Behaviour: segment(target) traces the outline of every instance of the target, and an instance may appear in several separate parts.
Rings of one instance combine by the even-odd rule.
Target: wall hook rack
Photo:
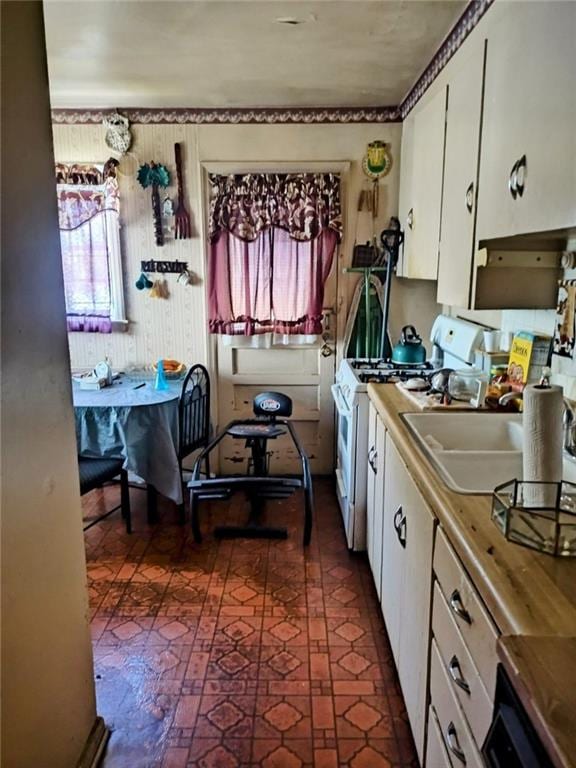
[[[146,273],[169,273],[180,274],[189,268],[187,262],[177,260],[173,261],[157,260],[141,260],[141,270]]]

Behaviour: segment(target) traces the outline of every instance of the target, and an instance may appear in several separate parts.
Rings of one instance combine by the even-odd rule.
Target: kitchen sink
[[[522,414],[474,412],[427,413],[404,414],[403,418],[437,471],[450,489],[462,494],[491,494],[496,486],[512,479],[522,477]],[[576,483],[576,461],[566,458],[563,464],[563,479]]]

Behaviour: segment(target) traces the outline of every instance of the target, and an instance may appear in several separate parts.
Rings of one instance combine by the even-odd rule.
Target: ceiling
[[[236,0],[44,0],[51,99],[54,108],[157,107],[239,108],[244,107],[360,107],[397,105],[402,100],[465,7],[463,0]]]

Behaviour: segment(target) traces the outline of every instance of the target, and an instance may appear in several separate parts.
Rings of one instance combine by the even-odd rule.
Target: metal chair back
[[[210,381],[207,369],[202,364],[196,364],[190,368],[183,381],[179,404],[179,449],[178,454],[180,461],[195,450],[208,445],[210,434]]]

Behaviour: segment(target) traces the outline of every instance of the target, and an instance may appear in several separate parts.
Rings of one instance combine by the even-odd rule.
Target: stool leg
[[[121,480],[120,484],[121,490],[121,512],[126,524],[126,529],[128,534],[132,533],[130,501],[128,479],[128,474],[126,470],[122,469],[120,474]]]

